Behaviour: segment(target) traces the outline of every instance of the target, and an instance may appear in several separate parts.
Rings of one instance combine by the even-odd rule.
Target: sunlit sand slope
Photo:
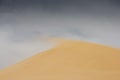
[[[0,80],[120,80],[120,50],[113,48],[100,45],[86,42],[75,41],[69,40],[70,41],[67,40],[63,41],[56,47],[50,50],[43,52],[25,60],[19,63],[7,68],[0,71]]]

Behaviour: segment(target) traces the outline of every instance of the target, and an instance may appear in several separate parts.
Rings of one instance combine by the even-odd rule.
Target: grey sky
[[[116,3],[115,1],[111,3],[112,0],[107,0],[103,2],[99,0],[94,1],[82,1],[74,0],[76,1],[68,0],[64,0],[59,1],[51,0],[51,2],[47,0],[45,0],[46,2],[37,3],[37,1],[37,0],[32,4],[31,2],[33,1],[28,2],[28,0],[21,0],[21,4],[15,0],[8,0],[4,0],[0,5],[0,50],[0,68],[2,68],[20,61],[41,51],[52,47],[52,44],[45,42],[41,41],[41,37],[46,37],[44,36],[51,37],[57,37],[73,39],[85,40],[87,41],[99,43],[110,46],[120,48],[120,17],[119,12],[120,14],[119,7],[119,3]],[[43,0],[38,0],[38,1],[42,1]],[[58,4],[60,5],[55,5]]]

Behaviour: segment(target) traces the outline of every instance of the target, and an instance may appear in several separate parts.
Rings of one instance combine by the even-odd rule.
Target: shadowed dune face
[[[54,48],[41,53],[34,56],[25,60],[22,62],[12,66],[5,69],[0,72],[0,79],[3,80],[34,80],[32,79],[39,80],[74,80],[72,79],[79,80],[120,80],[120,50],[113,48],[100,45],[91,43],[77,41],[69,40],[59,40],[61,41],[59,45],[58,46]]]

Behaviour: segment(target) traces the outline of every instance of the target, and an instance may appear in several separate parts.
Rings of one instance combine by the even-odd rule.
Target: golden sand
[[[58,46],[50,50],[45,51],[21,62],[5,69],[0,71],[0,80],[120,80],[120,50],[113,48],[100,45],[86,42],[74,41],[66,41],[68,40],[64,41]]]

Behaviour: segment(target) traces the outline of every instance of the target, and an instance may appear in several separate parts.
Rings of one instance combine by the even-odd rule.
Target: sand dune
[[[21,62],[12,66],[7,68],[0,71],[0,80],[120,80],[120,50],[118,49],[113,48],[100,45],[86,42],[75,41],[71,40],[64,40],[66,41],[61,41],[61,42],[58,46],[54,48],[41,53],[36,55]]]

